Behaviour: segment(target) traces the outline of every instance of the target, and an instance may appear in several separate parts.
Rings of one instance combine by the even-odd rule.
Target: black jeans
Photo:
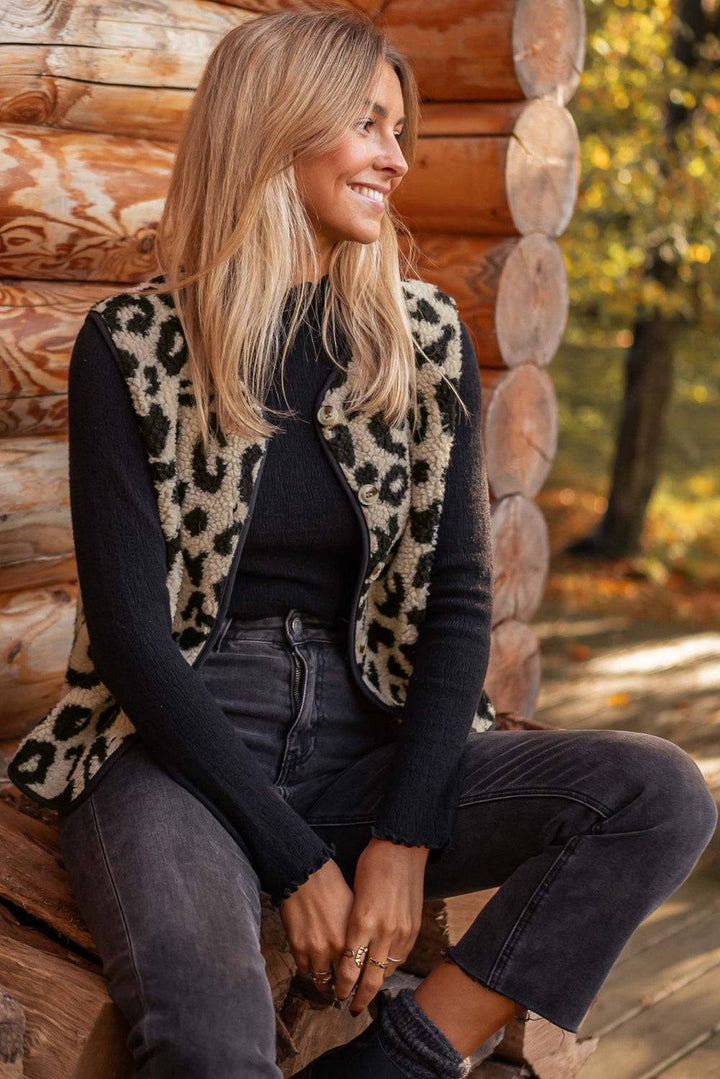
[[[427,899],[500,888],[448,954],[472,978],[574,1033],[631,934],[689,875],[715,830],[718,809],[693,758],[673,743],[653,734],[600,730],[470,732],[451,850],[425,870]],[[259,943],[260,908],[258,879],[248,856],[203,804],[166,774],[135,739],[81,805],[60,821],[61,846],[73,891],[100,953],[110,992],[131,1025],[128,1043],[142,1077],[277,1077],[274,1010]],[[199,669],[210,690],[245,734],[247,745],[268,778],[324,839],[336,843],[336,860],[351,887],[358,856],[366,845],[397,737],[396,721],[368,700],[353,681],[346,654],[344,626],[332,627],[293,609],[284,616],[248,621],[228,620],[216,647]]]

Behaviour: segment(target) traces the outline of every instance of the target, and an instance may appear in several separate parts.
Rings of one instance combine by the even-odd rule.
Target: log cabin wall
[[[228,30],[268,9],[294,5],[280,1],[247,0],[243,5],[220,0],[134,0],[129,7],[114,0],[99,6],[86,0],[19,1],[1,15],[3,68],[0,74],[0,251],[2,350],[0,357],[0,701],[0,766],[12,755],[19,740],[59,699],[72,636],[77,586],[69,503],[67,437],[67,371],[74,338],[91,304],[155,273],[154,237],[185,112],[211,49]],[[577,192],[579,160],[578,134],[567,107],[583,66],[585,28],[582,0],[358,0],[414,63],[424,102],[419,156],[395,198],[421,250],[420,273],[455,297],[473,338],[481,368],[484,440],[491,493],[495,578],[494,625],[487,688],[497,710],[533,715],[540,679],[539,646],[528,624],[543,594],[550,559],[546,524],[534,500],[548,473],[556,449],[557,415],[553,384],[546,370],[565,328],[568,293],[557,239],[569,222]]]

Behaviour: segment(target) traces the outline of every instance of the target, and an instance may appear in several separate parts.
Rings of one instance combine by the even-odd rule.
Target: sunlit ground
[[[672,432],[665,456],[668,467],[651,501],[640,554],[614,562],[572,558],[562,552],[568,542],[589,533],[604,511],[612,437],[611,410],[605,402],[587,404],[588,393],[602,397],[612,379],[598,356],[583,356],[593,370],[569,388],[575,404],[560,406],[566,422],[552,471],[538,499],[549,527],[552,558],[543,600],[530,622],[540,642],[541,684],[534,718],[550,726],[571,729],[597,728],[648,732],[671,740],[690,753],[720,803],[720,488],[713,468],[720,472],[720,457],[715,450],[718,412],[694,411],[685,385],[674,407]],[[695,870],[682,887],[638,927],[618,959],[578,1033],[599,1036],[599,1046],[580,1070],[580,1079],[715,1079],[720,1079],[720,840],[717,831]],[[567,390],[573,375],[569,365],[560,380]],[[696,404],[707,398],[697,389]]]

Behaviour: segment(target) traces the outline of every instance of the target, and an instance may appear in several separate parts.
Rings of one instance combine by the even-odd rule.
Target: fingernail
[[[350,1012],[351,1016],[355,1018],[359,1016],[360,1012],[361,1011],[356,1011],[351,1009]]]

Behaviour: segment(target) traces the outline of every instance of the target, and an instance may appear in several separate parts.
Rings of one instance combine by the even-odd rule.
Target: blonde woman
[[[488,495],[481,439],[481,389],[476,356],[453,298],[413,276],[399,256],[393,197],[414,162],[419,95],[409,65],[366,16],[331,7],[272,14],[243,22],[220,41],[208,62],[186,121],[158,234],[161,275],[93,307],[78,336],[69,370],[71,506],[81,591],[65,696],[19,747],[10,775],[28,794],[59,809],[62,849],[75,896],[100,951],[111,994],[126,1016],[138,1076],[226,1079],[276,1076],[275,1012],[259,944],[261,890],[278,907],[299,972],[357,1015],[372,1003],[373,1021],[359,1036],[319,1057],[303,1073],[314,1078],[461,1076],[473,1051],[524,1007],[573,1032],[636,926],[686,879],[716,827],[716,806],[693,759],[665,739],[626,731],[498,731],[484,686],[491,630],[492,574]],[[413,947],[425,898],[499,888],[445,960],[415,991],[379,992]]]

